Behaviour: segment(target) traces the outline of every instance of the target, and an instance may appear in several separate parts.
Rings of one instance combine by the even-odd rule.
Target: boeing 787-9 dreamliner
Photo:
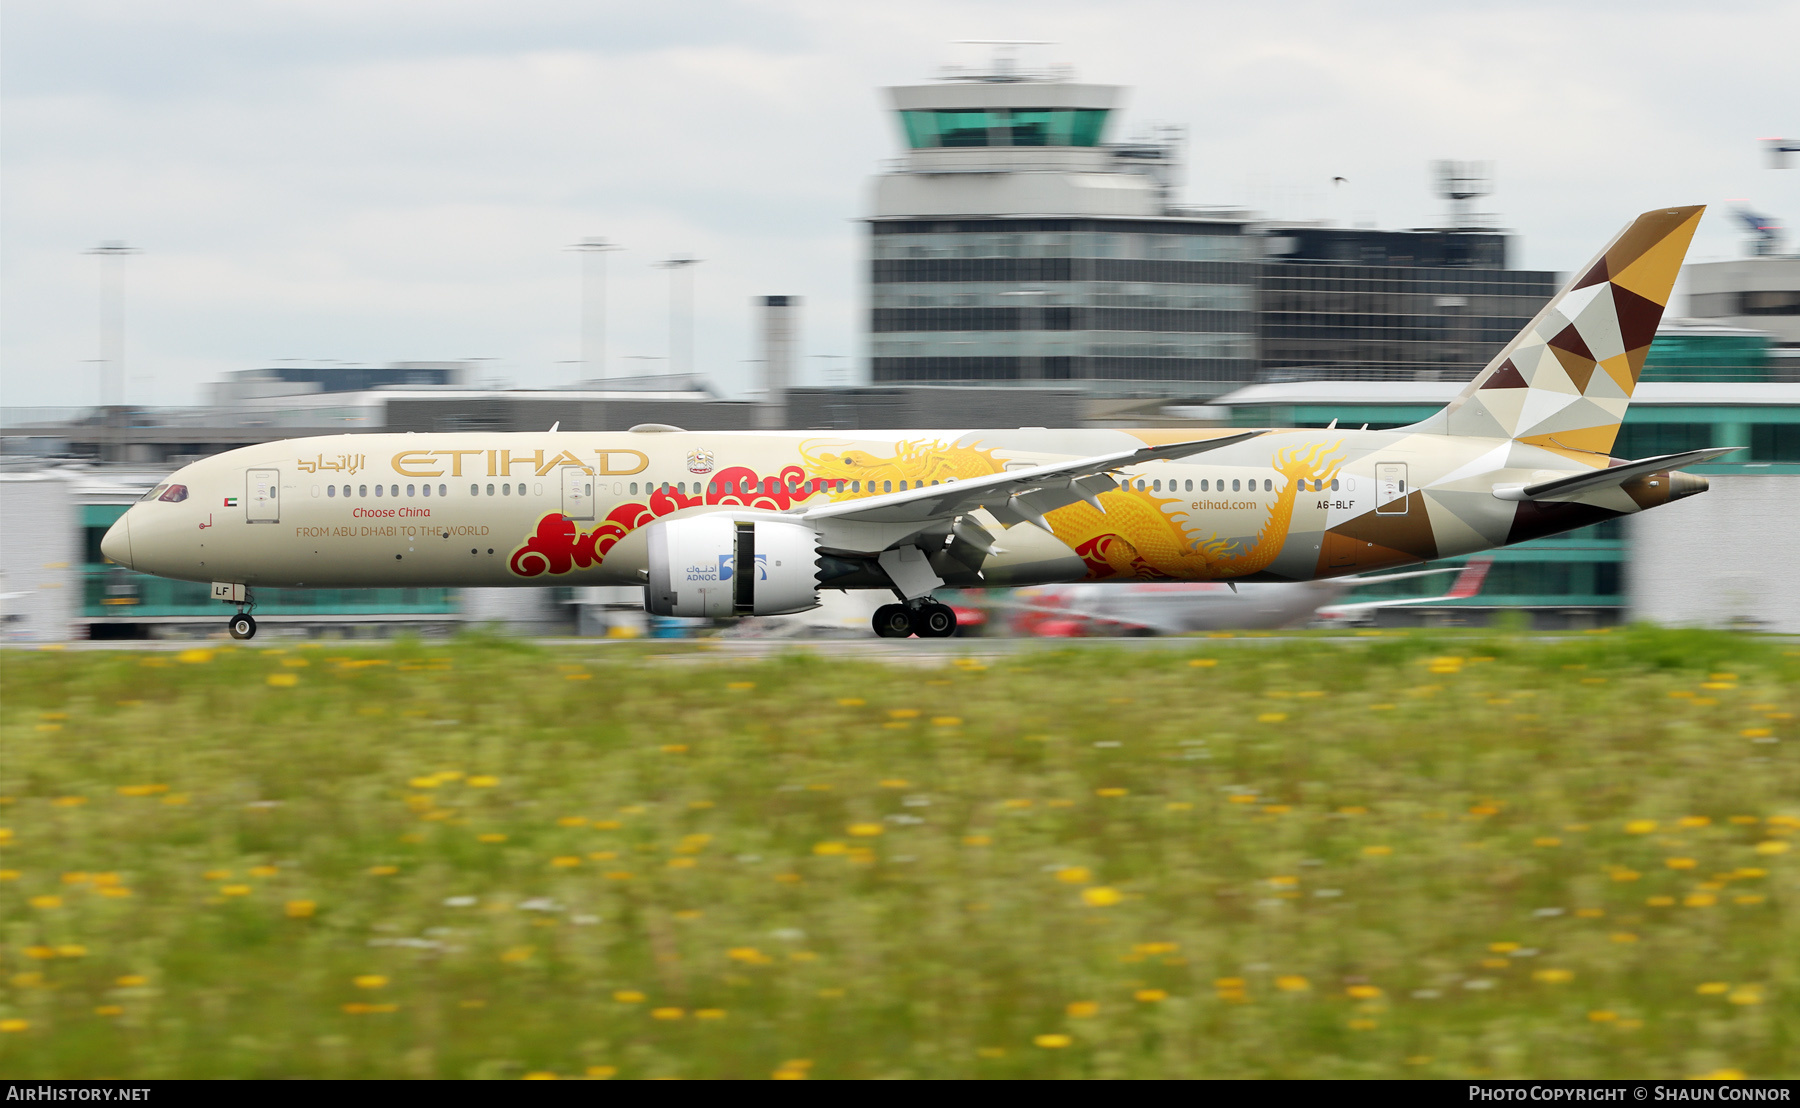
[[[279,441],[235,450],[185,466],[129,510],[107,533],[101,549],[116,562],[156,575],[212,583],[214,596],[237,607],[229,633],[251,638],[256,587],[643,585],[645,609],[661,615],[719,617],[792,613],[814,607],[821,589],[879,589],[894,595],[872,618],[882,636],[948,637],[957,621],[933,590],[1077,582],[1322,580],[1476,552],[1631,514],[1706,490],[1706,479],[1677,471],[1730,451],[1725,447],[1626,461],[1609,454],[1703,207],[1648,211],[1622,230],[1446,408],[1420,423],[1395,430],[925,430],[905,432],[688,432],[656,425],[618,432],[364,434]]]

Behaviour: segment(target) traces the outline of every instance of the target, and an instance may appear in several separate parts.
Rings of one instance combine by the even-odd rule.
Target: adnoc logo
[[[723,581],[731,580],[735,572],[735,555],[719,555],[718,562],[718,580]],[[766,581],[768,576],[767,554],[758,554],[754,556],[756,565],[756,579]]]

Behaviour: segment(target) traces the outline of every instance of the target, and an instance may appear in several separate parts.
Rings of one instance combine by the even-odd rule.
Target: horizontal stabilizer
[[[1743,449],[1739,447],[1724,447],[1703,449],[1637,460],[1618,466],[1526,485],[1505,485],[1495,487],[1494,494],[1497,498],[1510,501],[1558,500],[1570,498],[1601,489],[1615,487],[1638,477],[1664,470],[1672,470],[1709,461],[1714,458]]]

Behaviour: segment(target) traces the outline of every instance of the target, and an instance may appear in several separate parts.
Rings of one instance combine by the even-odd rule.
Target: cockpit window
[[[140,501],[148,501],[157,499],[168,487],[166,484],[159,484],[146,492],[140,499]]]
[[[188,489],[183,484],[169,484],[156,499],[163,502],[182,502],[188,498]]]

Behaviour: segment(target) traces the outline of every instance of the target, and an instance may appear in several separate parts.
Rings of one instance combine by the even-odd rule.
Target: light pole
[[[582,254],[582,289],[580,350],[583,375],[590,379],[604,379],[607,375],[605,344],[606,315],[605,254],[623,248],[602,238],[584,238],[566,249]]]
[[[101,258],[101,283],[99,304],[100,368],[99,397],[102,407],[122,405],[124,401],[124,258],[142,252],[119,241],[107,241],[85,253]]]
[[[1025,301],[1025,305],[1021,310],[1020,333],[1021,341],[1020,380],[1036,381],[1042,378],[1041,355],[1037,353],[1036,330],[1030,326],[1033,319],[1032,309],[1042,303],[1037,298],[1048,295],[1048,289],[1022,289],[1001,292],[1000,296],[1033,298]],[[1038,321],[1041,327],[1042,314],[1039,310]],[[1031,352],[1025,353],[1027,346]]]
[[[671,373],[693,373],[693,282],[690,270],[702,260],[692,257],[674,256],[656,265],[670,271],[669,361]],[[686,327],[680,325],[685,319]]]

